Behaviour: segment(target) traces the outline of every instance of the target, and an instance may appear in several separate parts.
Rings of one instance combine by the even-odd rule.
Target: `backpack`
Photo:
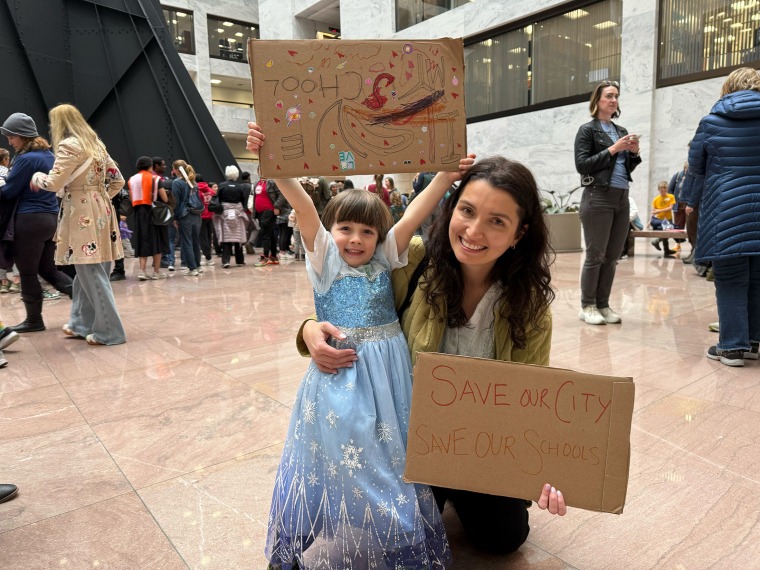
[[[204,204],[202,199],[199,194],[198,188],[194,186],[190,188],[190,192],[187,207],[188,212],[192,214],[201,215],[204,211]]]

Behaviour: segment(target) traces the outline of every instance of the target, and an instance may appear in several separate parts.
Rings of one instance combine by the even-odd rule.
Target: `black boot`
[[[21,323],[17,325],[9,327],[12,330],[19,333],[37,332],[46,330],[41,314],[43,301],[41,297],[37,299],[24,296],[22,297],[26,310],[26,319]]]

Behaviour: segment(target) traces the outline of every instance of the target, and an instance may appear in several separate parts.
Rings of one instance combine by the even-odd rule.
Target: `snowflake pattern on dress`
[[[337,429],[337,421],[340,417],[332,410],[330,410],[326,417],[326,419],[328,423],[330,428]]]
[[[378,425],[378,437],[379,441],[384,442],[388,442],[393,441],[392,434],[392,428],[390,424],[383,422]]]
[[[316,404],[312,401],[305,401],[302,412],[304,421],[309,424],[313,424],[316,418]]]
[[[347,467],[349,475],[353,475],[353,471],[362,469],[362,465],[360,461],[360,455],[364,448],[353,446],[353,440],[351,440],[349,445],[341,445],[341,449],[343,450],[343,458],[340,463],[342,465]]]

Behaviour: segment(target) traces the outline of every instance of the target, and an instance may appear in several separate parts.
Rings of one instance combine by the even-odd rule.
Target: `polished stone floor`
[[[128,260],[129,279],[113,286],[130,341],[120,347],[93,347],[60,333],[70,308],[67,300],[45,301],[46,332],[25,335],[5,353],[10,366],[0,371],[0,481],[19,484],[19,497],[0,505],[0,568],[4,570],[65,568],[82,569],[266,568],[262,551],[273,480],[297,387],[308,362],[296,355],[293,338],[302,318],[312,312],[311,292],[301,262],[259,268],[255,267],[211,268],[199,279],[176,275],[167,280],[138,282],[133,260]],[[623,315],[623,325],[595,327],[578,321],[580,254],[561,254],[556,262],[552,364],[588,372],[634,377],[636,386],[630,477],[625,513],[619,516],[572,509],[562,520],[531,507],[531,535],[517,555],[489,557],[470,549],[452,510],[444,513],[458,568],[583,569],[640,569],[759,568],[760,538],[760,362],[751,362],[741,370],[706,359],[703,351],[718,338],[706,326],[717,319],[713,286],[677,259],[663,259],[642,239],[636,257],[620,262],[611,305]],[[23,318],[19,295],[0,295],[0,315],[10,325]]]

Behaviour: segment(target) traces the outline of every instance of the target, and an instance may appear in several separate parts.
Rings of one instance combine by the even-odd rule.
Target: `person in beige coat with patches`
[[[124,179],[116,164],[109,155],[103,143],[78,110],[73,105],[61,104],[49,112],[52,142],[55,154],[55,162],[50,173],[37,172],[32,179],[31,188],[63,193],[56,238],[55,264],[76,266],[77,274],[73,284],[73,299],[69,323],[62,327],[66,335],[84,338],[91,345],[114,345],[126,342],[126,335],[115,302],[109,279],[111,262],[124,257],[118,224],[118,215],[113,208],[111,199],[124,185]]]

